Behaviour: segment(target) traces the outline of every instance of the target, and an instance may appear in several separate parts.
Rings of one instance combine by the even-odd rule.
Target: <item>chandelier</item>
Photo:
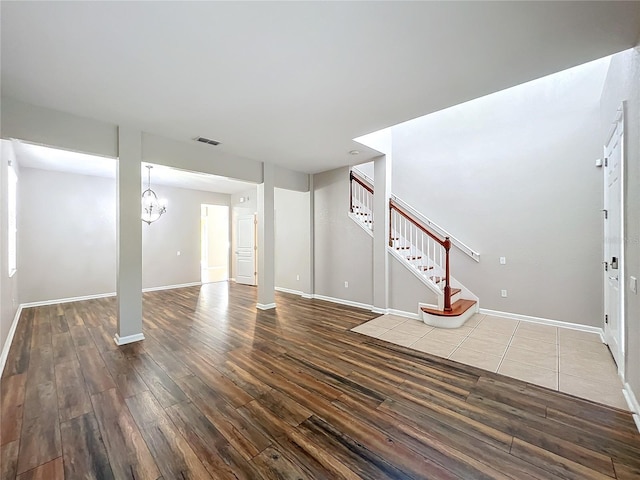
[[[141,219],[148,224],[150,224],[160,218],[166,211],[166,206],[159,201],[155,192],[150,188],[150,172],[153,167],[147,164],[148,174],[148,187],[142,194],[142,212]]]

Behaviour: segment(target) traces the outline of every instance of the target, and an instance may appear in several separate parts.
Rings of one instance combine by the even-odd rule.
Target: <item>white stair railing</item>
[[[350,211],[360,223],[373,232],[373,186],[371,182],[366,179],[363,175],[350,171]]]
[[[452,241],[446,236],[443,240],[431,232],[417,219],[391,199],[389,206],[390,212],[389,246],[394,249],[427,281],[441,292],[443,296],[445,311],[451,311],[451,280],[449,264],[449,256]]]

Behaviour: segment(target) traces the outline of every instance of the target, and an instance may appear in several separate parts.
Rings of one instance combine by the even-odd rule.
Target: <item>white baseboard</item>
[[[301,296],[302,298],[309,299],[313,299],[314,297],[314,295],[312,294],[302,293]]]
[[[192,283],[179,284],[163,286],[156,287],[144,288],[142,290],[143,293],[155,291],[168,290],[172,289],[189,287],[196,286],[201,286],[203,282],[190,282]]]
[[[422,321],[422,320],[419,314],[417,313],[408,312],[394,309],[387,309],[387,314],[413,319]]]
[[[353,301],[326,296],[317,294],[314,294],[313,297],[315,299],[327,301],[329,302],[341,304],[358,308],[369,310],[371,311],[374,307],[371,305]]]
[[[120,346],[136,342],[141,341],[145,339],[144,335],[142,333],[121,337],[116,333],[115,337],[114,338],[115,343]]]
[[[255,307],[261,310],[267,310],[276,308],[276,303],[271,303],[267,304],[257,303]]]
[[[20,305],[23,307],[31,307],[44,306],[88,300],[117,296],[117,292],[108,292],[110,293],[105,293],[82,296],[48,300],[32,302],[27,302]],[[191,283],[179,284],[146,288],[142,289],[142,293],[157,291],[203,285],[201,282],[193,282]]]
[[[640,403],[638,400],[629,383],[624,383],[623,394],[628,404],[629,408],[633,415],[633,417],[639,432],[640,432]]]
[[[308,294],[306,294],[303,292],[298,290],[290,289],[282,287],[275,287],[275,290],[280,292],[303,296],[303,297]]]
[[[9,351],[12,343],[23,308],[23,305],[19,305],[15,315],[0,355],[0,378],[4,372],[5,365],[8,358]]]
[[[513,313],[480,308],[479,313],[528,322],[564,328],[598,334],[602,339],[604,334],[602,328],[562,321]]]
[[[76,297],[70,297],[66,298],[32,302],[24,303],[20,305],[25,308],[30,307],[45,306],[66,303],[89,300],[109,297],[116,296],[116,292],[109,292],[111,293],[106,293],[89,295]]]

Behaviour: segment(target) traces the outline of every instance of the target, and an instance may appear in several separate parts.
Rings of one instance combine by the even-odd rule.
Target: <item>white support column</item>
[[[389,290],[388,286],[389,268],[389,258],[387,250],[389,235],[389,213],[388,202],[391,192],[391,155],[387,154],[374,159],[374,191],[373,206],[374,222],[373,255],[373,311],[379,313],[385,313],[389,307]]]
[[[141,210],[141,161],[142,155],[141,132],[134,129],[119,127],[118,136],[117,191],[117,331],[114,339],[117,345],[121,345],[144,340],[142,329],[142,233]]]
[[[305,298],[313,298],[315,291],[315,211],[314,200],[315,196],[314,177],[311,173],[309,176],[309,189],[310,199],[309,203],[310,215],[310,233],[309,240],[310,238],[309,253],[309,292],[302,295]]]
[[[258,268],[258,297],[257,308],[263,310],[271,309],[276,307],[275,300],[275,234],[274,195],[274,181],[275,177],[274,166],[263,162],[263,183],[258,186]]]

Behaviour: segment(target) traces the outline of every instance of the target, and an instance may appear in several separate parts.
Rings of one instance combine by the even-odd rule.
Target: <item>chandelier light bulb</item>
[[[150,188],[150,173],[152,166],[147,166],[148,172],[148,187],[142,194],[142,210],[141,219],[149,225],[159,219],[166,211],[166,200],[159,201],[155,192]]]

